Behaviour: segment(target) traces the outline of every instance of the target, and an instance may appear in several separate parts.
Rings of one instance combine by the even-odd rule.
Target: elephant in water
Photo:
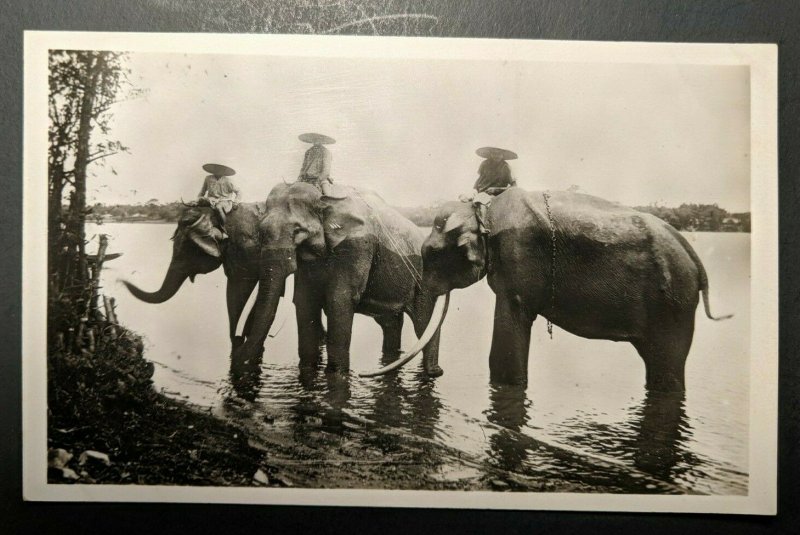
[[[415,354],[424,349],[424,369],[429,376],[442,375],[438,362],[438,318],[431,322],[432,315],[444,316],[445,298],[437,302],[421,285],[422,260],[420,253],[425,233],[374,194],[340,186],[345,198],[325,197],[313,186],[304,182],[274,186],[266,201],[266,215],[259,221],[258,230],[260,243],[259,285],[252,313],[252,327],[245,342],[234,350],[233,359],[248,360],[258,356],[273,322],[286,279],[292,273],[295,277],[294,301],[298,328],[299,352],[302,367],[316,366],[321,356],[321,345],[327,345],[327,371],[347,372],[349,368],[349,352],[354,312],[372,316],[383,329],[383,354],[399,355],[404,313],[409,314],[420,340],[408,353]],[[321,316],[323,310],[327,319],[327,334],[323,326]]]
[[[222,265],[227,276],[226,299],[232,349],[241,344],[252,327],[252,313],[246,322],[241,336],[236,335],[237,325],[247,300],[258,281],[260,245],[258,239],[258,222],[265,213],[265,204],[261,203],[241,203],[228,216],[225,229],[230,238],[223,244],[223,234],[213,223],[213,208],[187,206],[179,217],[178,226],[173,236],[173,255],[160,290],[150,293],[142,290],[128,281],[122,281],[135,297],[149,303],[162,303],[174,296],[187,278],[193,281],[195,276],[213,271]]]
[[[444,204],[423,247],[424,288],[433,295],[445,295],[455,288],[465,288],[486,276],[496,297],[493,334],[489,362],[492,382],[524,385],[527,380],[531,325],[539,314],[554,324],[580,337],[631,342],[645,362],[647,388],[656,391],[684,391],[684,364],[692,342],[696,309],[701,293],[707,317],[714,319],[709,307],[707,274],[695,251],[678,231],[657,217],[587,195],[567,192],[528,192],[514,186],[493,199],[485,215],[487,232],[482,232],[473,204],[457,202]]]

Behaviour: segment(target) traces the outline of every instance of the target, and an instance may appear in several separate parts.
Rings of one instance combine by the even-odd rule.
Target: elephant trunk
[[[364,377],[370,377],[382,375],[401,367],[411,360],[424,349],[439,329],[445,318],[449,304],[450,294],[448,293],[441,295],[437,298],[430,320],[424,332],[415,345],[407,351],[405,355],[388,365],[375,371],[371,372],[360,373],[359,376]]]
[[[288,261],[269,261],[263,266],[256,299],[252,312],[252,327],[244,344],[234,351],[234,357],[240,356],[247,358],[261,351],[264,342],[273,324],[280,300],[284,292],[285,280],[293,271],[294,264],[292,255],[288,255]],[[287,255],[275,255],[279,258],[287,258]]]
[[[162,284],[160,289],[154,292],[146,292],[130,282],[122,280],[123,283],[132,294],[138,299],[148,303],[155,304],[163,303],[175,295],[184,282],[188,278],[188,274],[182,272],[172,266],[170,266]]]

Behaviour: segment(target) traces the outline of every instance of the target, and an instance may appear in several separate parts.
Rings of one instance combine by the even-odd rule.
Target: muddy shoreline
[[[328,410],[318,415],[307,415],[289,430],[272,428],[269,422],[218,416],[206,410],[155,391],[151,380],[153,365],[144,358],[141,339],[129,333],[92,353],[85,350],[79,353],[56,351],[50,355],[48,380],[50,408],[48,416],[49,483],[227,486],[269,486],[274,487],[455,490],[598,491],[563,481],[538,481],[486,465],[442,444],[370,422],[346,411]]]
[[[281,487],[446,490],[597,491],[565,482],[536,481],[482,464],[445,445],[381,426],[345,411],[331,411],[296,422],[291,432],[270,428],[270,423],[220,417],[192,404],[155,392],[149,378],[150,367],[144,357],[132,355],[131,349],[121,348],[115,356],[111,350],[102,355],[56,356],[52,360],[72,361],[67,365],[53,366],[49,378],[51,389],[79,392],[85,403],[95,403],[94,411],[57,405],[50,410],[48,444],[51,458],[59,452],[64,463],[52,462],[47,476],[50,483]],[[99,376],[120,377],[112,390],[91,380]],[[88,451],[107,456],[109,462],[81,454]],[[144,371],[138,375],[130,370],[132,364]]]
[[[155,391],[152,380],[154,365],[144,357],[144,344],[138,335],[124,329],[118,337],[102,339],[93,351],[53,349],[48,359],[48,481],[52,483],[225,486],[425,490],[474,490],[545,492],[593,492],[686,493],[685,489],[658,482],[619,465],[592,458],[499,427],[499,431],[511,440],[525,440],[532,451],[539,450],[586,466],[584,479],[545,477],[519,469],[509,470],[436,440],[372,421],[344,408],[318,404],[292,416],[291,425],[275,425],[277,419],[252,410],[250,401],[230,396],[212,411]],[[588,475],[598,468],[615,474],[616,484]]]

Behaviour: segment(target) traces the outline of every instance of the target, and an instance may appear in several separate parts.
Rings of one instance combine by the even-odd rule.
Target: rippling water
[[[297,364],[297,338],[289,283],[259,370],[230,375],[224,276],[221,269],[184,286],[171,301],[157,306],[136,301],[115,279],[125,276],[148,290],[158,288],[170,258],[172,224],[107,224],[90,229],[110,234],[109,252],[124,252],[124,256],[107,264],[105,291],[117,298],[121,321],[147,339],[146,356],[157,364],[154,382],[164,392],[236,417],[264,417],[278,429],[291,427],[298,419],[320,418],[322,425],[336,426],[336,408],[456,448],[498,468],[541,479],[553,474],[589,491],[596,485],[624,492],[691,492],[721,494],[746,494],[748,466],[749,278],[750,252],[749,234],[686,233],[704,263],[710,278],[712,311],[737,314],[727,322],[711,322],[698,308],[694,343],[687,362],[687,395],[648,395],[644,389],[644,365],[630,344],[581,339],[556,328],[551,340],[541,319],[534,324],[527,388],[489,386],[488,365],[494,297],[485,281],[452,294],[450,311],[443,327],[440,361],[446,375],[431,381],[421,374],[418,362],[407,365],[399,374],[370,379],[334,380],[321,373],[301,376]],[[356,373],[380,366],[381,330],[371,318],[356,316],[350,363]],[[404,346],[414,341],[409,319],[404,330]]]

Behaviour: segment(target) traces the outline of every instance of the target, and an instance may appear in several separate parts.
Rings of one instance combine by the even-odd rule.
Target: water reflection
[[[502,469],[513,471],[518,469],[526,459],[529,451],[533,446],[533,440],[520,432],[529,420],[528,409],[530,404],[526,392],[526,387],[519,385],[492,385],[490,389],[490,407],[484,413],[489,422],[496,424],[505,428],[493,434],[489,439],[490,455]]]
[[[423,371],[419,371],[414,384],[414,389],[409,398],[409,413],[411,429],[415,434],[427,438],[436,438],[436,430],[440,424],[440,413],[442,409],[441,397],[436,388],[436,381],[426,375]]]
[[[389,426],[404,428],[419,436],[426,438],[434,438],[442,407],[442,403],[436,389],[436,383],[421,370],[412,373],[410,381],[402,373],[392,373],[378,377],[370,384],[367,396],[374,400],[370,418]],[[381,359],[381,366],[388,365],[398,357],[391,355],[384,355]],[[410,383],[410,389],[405,383]]]
[[[349,401],[352,395],[350,377],[339,373],[325,373],[325,387],[323,399],[327,406],[338,412],[347,407]]]
[[[308,423],[313,428],[319,428],[328,432],[341,433],[343,429],[343,415],[342,410],[348,407],[352,394],[349,375],[325,373],[323,364],[319,363],[315,365],[302,365],[298,367],[297,381],[300,387],[295,402],[290,408],[295,434],[307,432]]]
[[[670,483],[685,484],[698,476],[698,466],[702,462],[687,448],[687,443],[691,438],[692,432],[685,410],[685,398],[683,393],[646,392],[641,403],[629,409],[623,419],[610,424],[599,421],[596,414],[579,414],[561,423],[568,432],[556,435],[559,440],[577,446],[583,450],[601,454],[629,465],[657,480]],[[621,485],[625,491],[633,491],[622,478],[614,483]],[[709,478],[710,474],[703,474],[703,478]]]
[[[577,416],[568,424],[571,429],[566,442],[631,464],[637,469],[665,482],[674,482],[688,477],[698,461],[685,445],[692,434],[685,411],[685,399],[683,393],[664,393],[648,392],[640,405],[631,410],[625,420],[613,425],[599,423],[592,415]],[[530,453],[541,444],[526,433],[525,428],[529,426],[531,405],[524,386],[510,385],[492,385],[489,395],[490,406],[484,413],[488,421],[502,427],[488,438],[489,449],[487,453],[498,467],[511,471],[522,471],[526,462],[531,464]],[[581,459],[567,455],[560,458],[558,463],[565,476],[573,472],[583,472],[586,468]],[[623,477],[615,483],[626,487],[628,478]]]
[[[685,450],[684,445],[691,430],[686,416],[684,393],[669,393],[647,392],[643,404],[632,416],[633,426],[636,433],[632,444],[633,460],[636,467],[648,473],[663,479],[672,480],[677,474],[672,472],[680,464],[692,464],[692,455]]]
[[[325,406],[328,410],[332,409],[338,411],[346,407],[352,395],[349,375],[335,373],[325,373],[321,364],[315,365],[300,365],[298,371],[298,383],[301,388],[301,398],[305,399],[304,404],[312,401]]]
[[[537,374],[527,393],[517,388],[489,389],[484,358],[467,362],[461,357],[491,337],[491,321],[477,322],[475,318],[491,318],[485,304],[495,297],[486,283],[454,292],[446,325],[467,325],[464,329],[447,328],[443,331],[441,360],[459,362],[459,369],[450,370],[445,378],[430,382],[409,367],[383,379],[331,381],[320,370],[298,371],[296,327],[291,319],[271,344],[259,374],[254,363],[233,365],[226,355],[229,348],[227,321],[201,322],[191,311],[219,310],[225,298],[225,277],[222,269],[200,278],[158,307],[139,301],[113,282],[118,277],[134,278],[149,287],[157,287],[164,272],[142,269],[141,258],[150,258],[153,265],[167,265],[171,248],[152,248],[152,243],[168,243],[174,225],[111,224],[89,229],[112,234],[114,250],[126,252],[103,272],[105,288],[116,297],[127,327],[148,337],[147,357],[161,364],[154,378],[157,388],[189,396],[189,401],[221,410],[227,417],[269,422],[268,432],[287,432],[298,415],[334,421],[325,414],[324,406],[349,408],[353,414],[412,431],[489,461],[537,475],[570,471],[573,480],[588,485],[598,472],[591,459],[580,466],[575,455],[561,455],[537,442],[533,437],[560,442],[584,452],[603,453],[640,473],[647,472],[699,491],[721,494],[747,493],[749,337],[747,305],[749,294],[750,236],[743,234],[691,234],[691,239],[718,289],[716,308],[738,312],[729,322],[698,321],[687,378],[689,400],[645,395],[640,388],[643,371],[619,358],[620,346],[565,335],[557,338],[558,343],[537,348]],[[380,348],[379,334],[357,333],[368,347]],[[591,365],[567,356],[592,353]],[[503,427],[503,432],[486,428],[486,418]],[[614,386],[610,387],[601,376],[614,374]],[[608,472],[609,481],[618,482],[618,472]],[[192,332],[192,337],[174,336],[174,332]],[[573,392],[574,384],[586,385]]]

